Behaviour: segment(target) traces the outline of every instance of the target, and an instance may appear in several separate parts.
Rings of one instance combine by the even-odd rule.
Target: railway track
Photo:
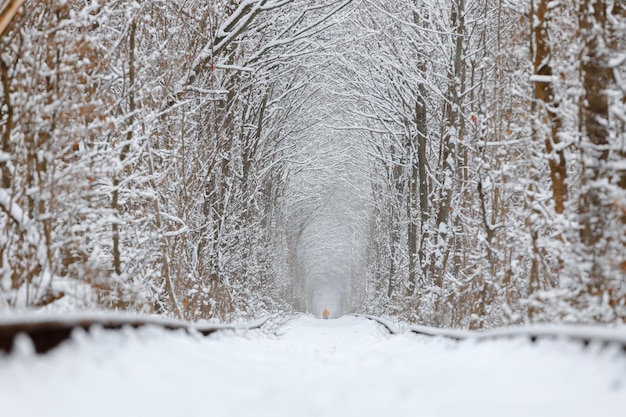
[[[193,323],[154,316],[85,314],[66,316],[27,316],[4,319],[0,323],[0,352],[10,353],[16,340],[21,334],[29,337],[36,352],[42,354],[54,348],[64,341],[70,338],[74,329],[88,330],[95,326],[109,330],[118,330],[124,328],[138,328],[146,326],[155,326],[170,330],[181,330],[206,336],[219,331],[246,331],[264,327],[270,333],[277,335],[281,326],[294,317],[277,318],[270,316],[244,324]],[[429,337],[439,337],[459,341],[485,341],[518,338],[528,339],[533,343],[540,340],[567,340],[584,345],[618,346],[626,353],[626,327],[614,328],[567,325],[533,325],[481,331],[471,331],[440,328],[418,325],[401,324],[379,317],[367,315],[355,315],[374,321],[383,327],[389,334],[397,334],[409,332]]]
[[[0,354],[0,399],[3,415],[22,416],[86,416],[95,417],[148,415],[152,417],[186,415],[246,416],[253,415],[282,416],[311,416],[410,416],[419,415],[447,417],[467,416],[496,417],[556,416],[581,417],[586,416],[621,417],[626,407],[626,355],[616,346],[603,348],[594,344],[597,339],[612,344],[622,340],[620,331],[610,329],[600,335],[578,334],[592,347],[587,349],[566,340],[533,344],[520,340],[495,340],[483,343],[446,341],[483,338],[488,335],[412,326],[378,317],[346,316],[325,321],[303,313],[269,317],[257,322],[234,326],[202,325],[142,317],[66,317],[47,324],[70,332],[70,340],[48,354],[33,356],[30,344],[17,333],[14,354]],[[24,326],[33,317],[17,319],[21,333],[31,335]],[[529,340],[538,335],[537,330],[521,329]],[[87,334],[80,330],[72,333],[73,326],[93,329]],[[37,318],[39,326],[53,318]],[[555,336],[562,337],[564,330],[560,327]]]
[[[481,331],[473,331],[441,328],[419,325],[405,325],[399,326],[389,321],[376,316],[360,315],[360,316],[376,322],[385,328],[389,333],[394,334],[409,332],[429,337],[439,337],[459,341],[486,341],[519,338],[527,339],[534,343],[540,340],[566,340],[581,344],[585,346],[591,345],[612,346],[618,346],[626,353],[626,326],[612,328],[596,326],[568,325],[532,325],[503,328]]]
[[[28,316],[3,319],[0,323],[0,352],[10,352],[14,345],[15,341],[19,335],[25,335],[30,338],[37,353],[45,353],[54,348],[64,341],[70,338],[73,330],[78,329],[88,330],[95,326],[110,330],[118,330],[124,328],[138,328],[146,326],[155,326],[170,330],[181,330],[191,333],[196,333],[206,336],[218,331],[231,330],[250,330],[260,328],[270,320],[269,316],[259,320],[244,324],[233,325],[208,323],[193,323],[180,320],[169,319],[156,316],[92,314],[83,314],[81,315],[59,316]]]

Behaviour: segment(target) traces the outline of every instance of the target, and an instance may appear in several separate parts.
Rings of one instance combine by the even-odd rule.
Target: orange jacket
[[[322,314],[324,319],[328,319],[330,314],[329,310],[326,308],[325,307]]]

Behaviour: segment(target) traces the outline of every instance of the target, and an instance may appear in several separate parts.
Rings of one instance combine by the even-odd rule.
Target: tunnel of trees
[[[306,311],[319,315],[326,306],[336,315],[354,312],[390,315],[425,324],[476,329],[525,322],[622,322],[626,320],[626,5],[617,0],[146,0],[8,0],[0,11],[0,311],[30,309],[108,309],[163,314],[191,320],[214,318],[231,320],[280,311]]]

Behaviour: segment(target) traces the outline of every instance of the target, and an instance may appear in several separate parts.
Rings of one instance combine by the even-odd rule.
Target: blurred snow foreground
[[[460,342],[411,334],[389,335],[382,326],[364,318],[347,316],[334,320],[322,320],[302,315],[269,330],[221,331],[206,337],[154,327],[109,331],[95,329],[75,331],[71,339],[46,355],[34,355],[28,339],[22,338],[11,355],[0,355],[0,405],[3,416],[307,416],[498,416],[623,416],[626,409],[626,355],[616,348],[595,346],[586,347],[563,341],[538,341],[535,345],[522,339],[475,342]]]

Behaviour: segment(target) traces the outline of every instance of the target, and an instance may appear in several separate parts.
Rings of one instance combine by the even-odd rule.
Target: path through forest
[[[157,328],[144,328],[137,330],[76,332],[72,339],[47,355],[33,356],[26,341],[10,356],[0,356],[0,402],[3,416],[282,416],[494,416],[622,416],[626,406],[626,355],[616,349],[593,346],[586,348],[569,342],[512,340],[485,342],[457,342],[411,334],[389,335],[380,325],[364,318],[349,316],[334,320],[323,320],[301,315],[270,329],[238,332],[220,332],[208,337],[191,336],[183,332],[172,332]]]

